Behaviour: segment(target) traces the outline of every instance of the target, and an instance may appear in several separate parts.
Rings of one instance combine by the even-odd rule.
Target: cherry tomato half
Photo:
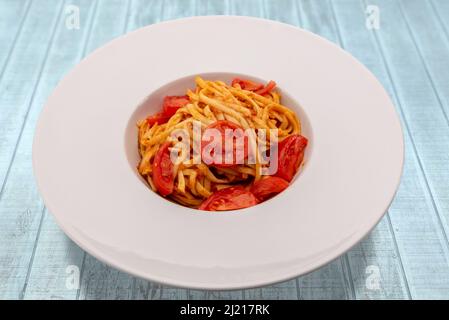
[[[254,92],[260,95],[264,95],[271,92],[276,86],[276,82],[270,80],[267,85],[263,88],[256,91]]]
[[[215,155],[204,154],[203,151],[205,147],[212,143],[213,144],[219,143],[221,142],[222,158],[220,163],[214,162],[211,164],[217,167],[231,167],[237,165],[237,148],[241,148],[241,146],[237,146],[237,138],[233,138],[233,146],[232,150],[225,150],[226,132],[227,129],[234,130],[240,129],[242,133],[244,133],[243,128],[236,124],[230,121],[224,120],[220,120],[209,125],[205,130],[212,129],[216,129],[220,132],[222,140],[220,141],[209,141],[203,138],[201,144],[201,150],[203,159],[209,158],[211,156],[213,157]],[[248,138],[245,134],[244,139],[243,151],[244,159],[248,158]],[[232,163],[225,163],[227,152],[229,153],[232,152]],[[209,159],[212,161],[214,159]]]
[[[168,122],[171,117],[175,114],[178,109],[186,105],[189,101],[189,96],[166,96],[163,101],[162,111],[154,115],[147,118],[147,123],[151,126],[157,123],[160,125]]]
[[[236,186],[223,189],[216,192],[203,202],[199,208],[200,210],[213,211],[220,211],[233,210],[240,209],[253,206],[257,204],[257,200],[255,196],[249,191],[245,190],[242,186]]]
[[[153,166],[153,172],[152,176],[153,180],[158,192],[164,197],[172,193],[174,188],[174,174],[173,169],[174,165],[170,158],[170,152],[169,150],[170,142],[165,142],[160,148],[156,154],[154,159]]]
[[[160,125],[166,123],[170,118],[170,116],[166,116],[163,112],[160,112],[156,114],[147,118],[147,123],[148,121],[149,126],[153,126],[156,122],[157,123]]]
[[[304,151],[308,143],[308,139],[300,135],[292,135],[289,136],[279,143],[278,148],[279,152],[278,157],[278,167],[276,175],[277,176],[286,180],[289,182],[291,181],[302,161],[304,156]]]
[[[163,105],[163,111],[164,115],[170,117],[174,115],[178,109],[184,106],[190,102],[189,97],[187,96],[167,96],[164,98]]]
[[[235,86],[235,84],[239,84],[242,89],[245,90],[254,91],[262,89],[264,86],[263,84],[251,81],[252,80],[243,80],[238,78],[234,78],[231,84],[231,86]]]
[[[250,190],[259,201],[263,201],[270,198],[286,189],[289,185],[289,182],[281,178],[273,176],[270,176],[257,181],[254,183]]]

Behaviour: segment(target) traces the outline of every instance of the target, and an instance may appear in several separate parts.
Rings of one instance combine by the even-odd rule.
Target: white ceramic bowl
[[[258,286],[288,279],[308,272],[336,258],[355,244],[373,228],[387,209],[399,184],[403,162],[403,139],[400,123],[388,95],[372,74],[349,54],[326,40],[306,31],[282,23],[247,17],[214,16],[182,19],[145,27],[115,40],[91,54],[69,73],[49,98],[37,126],[33,149],[33,160],[36,179],[45,203],[67,235],[86,251],[110,265],[143,278],[172,285],[205,289],[231,289]],[[234,75],[244,75],[254,79],[275,80],[283,94],[283,103],[295,109],[303,122],[303,134],[310,139],[304,168],[289,188],[275,198],[251,208],[219,213],[196,211],[167,201],[151,191],[136,172],[138,159],[135,122],[159,109],[162,95],[183,94],[184,88],[193,87],[193,76],[198,74],[210,78],[228,80]]]

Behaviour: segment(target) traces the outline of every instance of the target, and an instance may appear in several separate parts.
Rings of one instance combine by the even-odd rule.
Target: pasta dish
[[[301,133],[301,124],[295,112],[281,103],[281,96],[274,81],[263,84],[253,81],[235,78],[230,85],[220,81],[211,81],[195,77],[195,88],[186,90],[185,96],[166,96],[163,101],[161,111],[138,122],[138,146],[141,160],[138,166],[138,172],[148,183],[152,190],[164,197],[182,205],[208,211],[220,211],[240,209],[252,206],[264,201],[283,191],[293,179],[300,167],[308,141]]]

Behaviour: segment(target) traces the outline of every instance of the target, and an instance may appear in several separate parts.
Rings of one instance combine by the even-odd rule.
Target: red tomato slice
[[[156,123],[163,124],[169,121],[170,117],[174,115],[178,109],[186,105],[189,101],[189,96],[167,96],[164,98],[162,111],[154,115],[147,118],[147,121],[150,126],[154,125]]]
[[[189,97],[187,96],[167,96],[164,98],[163,105],[163,111],[164,115],[170,117],[174,115],[178,109],[184,106],[190,102]]]
[[[147,118],[147,121],[150,126],[152,126],[156,123],[158,123],[160,125],[166,123],[170,118],[170,116],[168,116],[161,112]]]
[[[263,84],[251,81],[252,80],[243,80],[238,78],[234,78],[231,84],[233,87],[235,84],[239,84],[241,88],[245,90],[254,91],[262,89],[264,86]]]
[[[153,180],[158,192],[164,197],[172,193],[174,188],[174,181],[173,164],[170,158],[170,152],[169,150],[170,142],[165,142],[160,148],[156,154],[154,159],[153,166],[153,172],[152,176]]]
[[[260,95],[264,95],[271,92],[276,86],[276,82],[270,80],[267,85],[263,88],[259,90],[258,90],[254,92]]]
[[[303,159],[304,155],[304,151],[308,143],[308,139],[300,135],[291,135],[284,139],[278,146],[278,167],[276,175],[277,176],[286,180],[290,182],[295,174],[301,163]]]
[[[254,183],[250,190],[260,202],[270,198],[286,189],[289,185],[289,182],[281,178],[273,176],[269,176]]]
[[[211,164],[217,167],[231,167],[237,165],[237,150],[236,139],[234,139],[233,144],[233,151],[232,149],[233,157],[233,163],[225,163],[226,150],[225,149],[225,142],[226,138],[225,134],[227,129],[235,130],[239,129],[243,131],[243,128],[236,124],[230,121],[224,120],[220,120],[209,125],[205,130],[210,129],[215,129],[219,130],[222,138],[221,144],[222,154],[222,163],[213,163]],[[248,137],[244,135],[244,143],[243,150],[245,160],[248,156]],[[201,153],[207,145],[212,142],[202,139],[201,146]],[[205,155],[206,157],[209,155]]]
[[[242,186],[236,186],[223,189],[216,192],[203,202],[199,208],[200,210],[213,211],[220,211],[233,210],[240,209],[253,206],[257,204],[257,200],[255,196],[249,191],[245,190]]]

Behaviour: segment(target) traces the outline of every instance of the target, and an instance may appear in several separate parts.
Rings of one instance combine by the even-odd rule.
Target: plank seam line
[[[193,0],[193,16],[198,16],[199,10],[198,6],[198,2],[197,0]],[[207,1],[206,4],[207,6]]]
[[[124,28],[123,29],[123,34],[125,34],[127,33],[129,28],[129,24],[131,13],[131,9],[133,0],[126,0],[128,1],[127,4],[125,16]]]
[[[393,95],[396,101],[400,113],[402,117],[406,132],[410,139],[412,147],[424,180],[427,193],[429,194],[434,211],[439,218],[439,213],[432,193],[426,176],[423,167],[422,162],[417,150],[409,125],[404,112],[401,100],[398,95],[396,87],[393,80],[389,66],[384,53],[382,45],[380,41],[376,32],[374,32],[374,38],[376,46],[378,49],[389,81],[393,90]],[[443,228],[443,236],[446,236]],[[411,293],[410,296],[412,298]]]
[[[234,13],[234,12],[231,0],[225,0],[225,10],[224,8],[225,14],[233,15]]]
[[[77,290],[76,296],[75,300],[79,300],[80,295],[81,291],[81,286],[82,288],[81,282],[83,278],[84,274],[84,269],[86,257],[86,253],[83,249],[83,257],[81,265],[80,273],[79,277],[80,281],[80,285],[78,289]]]
[[[398,4],[399,10],[405,22],[406,27],[414,45],[415,49],[417,52],[425,71],[427,77],[431,85],[432,89],[444,116],[448,126],[449,126],[449,119],[445,109],[444,110],[444,105],[436,87],[427,64],[424,59],[421,51],[418,45],[409,23],[407,19],[407,17],[403,9],[402,2],[403,1],[399,1]]]
[[[93,11],[90,16],[89,19],[88,29],[86,38],[84,41],[83,47],[80,60],[81,59],[83,59],[86,55],[88,46],[91,38],[92,30],[95,18],[97,14],[98,2],[98,0],[95,0]]]
[[[268,17],[268,13],[266,0],[262,0],[262,6],[261,4],[260,9],[258,13],[259,14],[261,14],[257,17],[267,19]]]
[[[165,13],[164,6],[164,2],[162,2],[160,9],[160,14],[158,17],[157,15],[154,21],[156,22],[156,23],[164,20],[163,18]]]
[[[23,29],[24,23],[26,19],[28,16],[30,9],[32,0],[29,0],[25,9],[25,11],[21,20],[19,23],[19,27],[15,35],[12,43],[8,52],[4,63],[2,68],[0,72],[0,79],[2,79],[5,71],[6,71],[7,66],[14,50],[18,39]]]
[[[301,3],[299,1],[295,0],[294,2],[296,15],[298,23],[298,24],[301,28],[305,28],[303,26],[303,16]]]
[[[32,253],[28,267],[26,276],[25,281],[19,296],[19,300],[23,300],[26,294],[26,292],[33,264],[35,255],[37,248],[37,243],[38,239],[40,236],[42,228],[43,220],[45,216],[45,205],[41,210],[41,214],[37,233],[36,235]]]
[[[436,16],[439,23],[442,28],[444,34],[446,38],[446,41],[449,41],[449,33],[447,29],[445,24],[444,24],[442,19],[438,11],[435,6],[434,1],[435,0],[430,0],[429,3],[431,8],[434,12],[435,16]]]
[[[343,280],[345,284],[345,291],[346,297],[353,300],[356,299],[355,289],[351,270],[349,263],[348,254],[346,253],[338,260],[340,260],[340,264],[342,269],[343,279]],[[349,293],[347,289],[347,288],[349,287]]]
[[[386,215],[388,222],[388,228],[389,228],[391,233],[394,235],[393,238],[394,247],[397,254],[398,254],[399,250],[398,243],[397,245],[397,240],[395,234],[394,228],[392,226],[389,209]],[[405,276],[405,271],[403,263],[399,255],[398,256],[399,259],[398,259],[401,270],[401,271]],[[404,282],[409,299],[411,299],[411,295],[409,285],[407,281]]]

